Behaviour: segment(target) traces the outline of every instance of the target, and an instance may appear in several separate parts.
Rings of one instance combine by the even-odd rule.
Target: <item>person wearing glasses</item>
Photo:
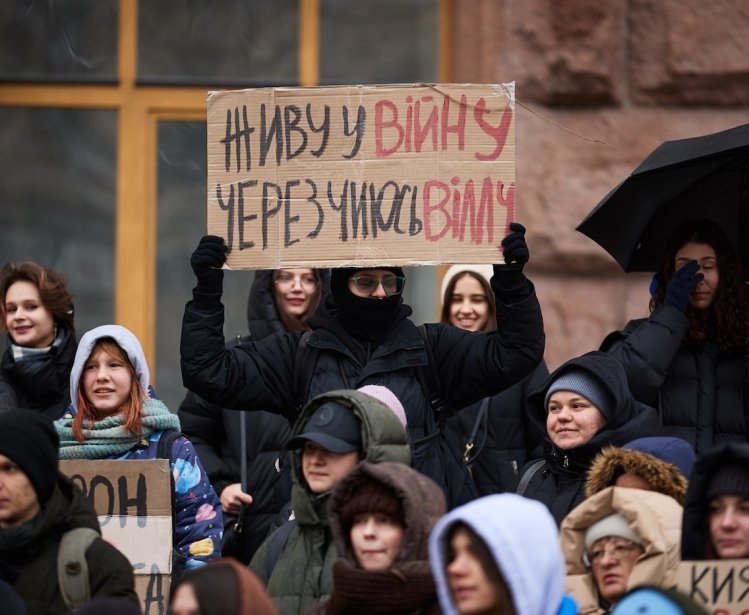
[[[247,564],[268,534],[279,513],[291,498],[291,478],[288,463],[283,463],[286,454],[284,445],[291,433],[291,426],[286,417],[271,412],[259,411],[245,415],[244,427],[246,452],[243,460],[241,439],[242,425],[239,413],[211,403],[192,392],[188,391],[178,411],[183,431],[191,440],[221,501],[226,529],[223,552]],[[307,322],[317,308],[329,282],[329,270],[301,269],[260,270],[255,273],[247,304],[248,334],[246,341],[258,341],[279,332],[310,330]],[[243,463],[246,468],[247,492],[243,491],[240,480]],[[241,513],[242,531],[238,534],[233,531]]]
[[[222,270],[228,249],[222,237],[204,236],[190,258],[197,280],[192,299],[185,307],[181,344],[181,366],[184,386],[212,402],[233,409],[262,409],[282,414],[292,422],[299,413],[299,393],[304,400],[327,391],[370,384],[386,386],[398,397],[406,410],[410,439],[413,449],[413,467],[433,479],[445,492],[450,508],[477,495],[459,451],[446,440],[440,427],[450,410],[463,408],[489,395],[496,394],[524,378],[542,359],[545,341],[540,307],[533,286],[522,271],[529,257],[524,226],[512,222],[509,233],[502,242],[505,264],[495,265],[491,283],[497,307],[497,330],[484,335],[443,324],[426,324],[422,334],[409,318],[412,309],[403,302],[402,293],[407,280],[401,267],[377,266],[336,268],[331,271],[331,296],[308,322],[313,331],[305,343],[314,355],[313,365],[296,366],[301,332],[279,333],[258,342],[245,342],[229,349],[223,345]],[[429,369],[447,411],[440,412],[438,403],[431,403],[423,375]],[[299,391],[299,369],[314,370],[306,391]]]
[[[669,589],[676,586],[680,557],[682,507],[673,497],[658,492],[626,487],[608,487],[586,500],[565,517],[560,528],[560,540],[565,559],[567,590],[578,604],[580,615],[607,613],[626,592],[640,585],[646,584]]]

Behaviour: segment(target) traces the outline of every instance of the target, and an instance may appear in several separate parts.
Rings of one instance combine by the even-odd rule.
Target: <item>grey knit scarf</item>
[[[73,418],[63,418],[54,422],[60,438],[60,447],[59,456],[61,460],[74,459],[102,459],[125,453],[153,432],[168,429],[180,429],[179,419],[159,400],[146,398],[143,403],[143,414],[141,434],[137,436],[124,429],[124,414],[117,414],[95,422],[90,430],[84,430],[84,441],[80,442],[74,438],[72,427]]]

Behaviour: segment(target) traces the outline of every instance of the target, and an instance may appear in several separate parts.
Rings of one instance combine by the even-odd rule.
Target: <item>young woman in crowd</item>
[[[191,443],[179,433],[179,420],[162,402],[149,396],[149,371],[140,342],[129,330],[118,325],[103,325],[88,332],[81,338],[70,377],[71,412],[55,423],[60,437],[60,459],[145,459],[168,458],[173,480],[174,555],[172,576],[176,580],[184,569],[198,567],[220,557],[220,541],[223,523],[221,506]]]
[[[457,413],[446,422],[446,432],[464,454],[464,458],[469,465],[479,496],[516,490],[519,471],[534,452],[540,454],[539,444],[542,434],[528,419],[524,406],[528,393],[540,385],[549,374],[543,360],[535,370],[519,382],[499,394],[485,399]],[[478,265],[452,265],[443,278],[441,322],[469,331],[489,332],[496,330],[496,305],[490,282],[493,267]]]
[[[259,580],[254,574],[232,557],[226,557],[207,566],[186,572],[178,582],[171,587],[169,610],[170,615],[277,615],[278,611]]]
[[[676,587],[678,567],[681,561],[679,554],[682,508],[674,498],[662,493],[632,488],[609,487],[584,501],[563,520],[561,527],[561,543],[566,562],[567,589],[578,604],[580,615],[600,615],[607,612],[628,590],[645,583],[668,588]]]
[[[269,532],[273,521],[278,513],[291,498],[291,482],[288,462],[284,464],[285,456],[284,444],[290,436],[291,426],[285,416],[264,411],[244,413],[219,407],[188,391],[178,410],[183,432],[192,442],[221,500],[227,532],[231,535],[241,510],[241,533],[225,541],[225,552],[247,564]],[[308,320],[315,312],[328,286],[329,270],[305,269],[256,270],[250,291],[247,309],[249,335],[244,341],[259,341],[277,332],[309,330]],[[240,480],[243,464],[247,478],[246,493],[242,491]],[[246,452],[242,458],[242,437],[243,429]]]
[[[541,501],[547,506],[558,523],[578,504],[584,499],[584,483],[590,464],[603,447],[610,444],[620,446],[638,437],[658,435],[662,426],[654,409],[635,401],[629,390],[623,368],[612,356],[602,352],[594,351],[568,361],[551,374],[544,384],[527,398],[527,409],[531,418],[544,432],[544,455],[541,459],[529,462],[521,472],[517,493]]]
[[[687,560],[718,559],[749,559],[749,444],[737,443],[723,443],[704,452],[698,456],[688,488],[684,510],[682,544],[682,559]]]
[[[498,494],[480,498],[453,510],[438,522],[429,539],[430,561],[437,588],[443,615],[573,615],[577,612],[574,602],[564,594],[564,568],[557,527],[547,509],[537,502],[512,494]]]
[[[7,263],[0,272],[0,297],[2,301],[2,327],[7,333],[7,347],[0,364],[0,409],[17,408],[40,412],[54,419],[61,417],[70,402],[68,381],[76,350],[72,297],[65,277],[34,262]]]
[[[697,454],[715,444],[723,442],[746,442],[749,434],[749,397],[743,392],[747,376],[747,325],[749,306],[741,264],[724,233],[710,220],[694,220],[683,225],[669,238],[662,267],[654,282],[649,318],[631,321],[623,330],[609,335],[602,346],[622,363],[626,371],[629,385],[636,399],[657,409],[663,421],[665,434],[680,437],[691,443]]]
[[[355,612],[362,614],[423,614],[440,612],[428,556],[428,536],[435,523],[446,511],[445,495],[434,481],[403,464],[391,462],[375,464],[362,462],[344,478],[331,496],[328,519],[339,557],[333,568],[333,591],[329,600],[310,610],[306,614],[341,615]]]

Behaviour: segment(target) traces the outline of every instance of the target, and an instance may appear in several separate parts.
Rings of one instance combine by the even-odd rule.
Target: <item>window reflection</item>
[[[79,334],[102,323],[111,322],[114,316],[115,190],[115,157],[116,117],[115,112],[68,109],[25,109],[0,107],[0,165],[3,169],[3,179],[0,185],[0,264],[13,260],[33,260],[68,275],[74,295],[76,328]]]
[[[83,1],[79,0],[3,0],[0,4],[0,80],[62,82],[114,82],[117,77],[118,0]]]
[[[266,85],[294,85],[298,79],[298,53],[299,9],[297,0],[187,0],[177,4],[160,0],[140,0],[139,5],[139,17],[138,82],[143,83]]]

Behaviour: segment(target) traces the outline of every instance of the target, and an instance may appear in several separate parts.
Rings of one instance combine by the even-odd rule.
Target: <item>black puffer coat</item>
[[[462,410],[448,419],[445,429],[447,435],[465,455],[466,445],[474,434],[474,447],[468,454],[471,461],[471,472],[479,497],[495,493],[514,492],[517,486],[519,472],[528,460],[543,453],[541,444],[543,433],[535,424],[529,421],[525,408],[525,399],[530,393],[541,385],[549,373],[543,361],[535,370],[520,382],[500,393]],[[486,415],[480,416],[483,404],[486,404]]]
[[[100,531],[96,514],[86,498],[67,477],[59,473],[56,485],[49,500],[35,519],[19,528],[0,529],[0,560],[19,574],[13,584],[16,591],[25,600],[29,615],[56,615],[67,611],[60,592],[57,575],[57,558],[61,537],[68,530],[78,527],[87,527]],[[134,604],[140,605],[134,590],[134,579],[132,566],[125,556],[103,539],[97,538],[86,551],[89,573],[90,597],[117,596],[131,598]]]
[[[415,444],[413,466],[434,480],[445,490],[450,507],[475,497],[475,489],[458,453],[438,431],[435,414],[418,382],[414,367],[429,365],[424,342],[415,325],[407,318],[411,309],[402,305],[400,315],[383,334],[382,341],[360,361],[348,341],[349,337],[335,318],[335,306],[326,304],[316,314],[308,345],[320,352],[307,398],[335,389],[360,387],[366,384],[385,385],[400,399],[407,413],[411,442],[430,436],[427,440]],[[260,341],[226,349],[223,340],[223,309],[217,297],[215,307],[199,309],[189,302],[184,313],[181,343],[181,365],[184,385],[195,392],[229,408],[265,409],[282,414],[293,421],[296,417],[294,382],[294,365],[301,333],[277,334]],[[467,332],[448,325],[428,324],[426,330],[445,400],[449,408],[463,408],[487,396],[495,394],[521,380],[541,362],[544,346],[544,335],[540,306],[529,282],[530,295],[510,305],[503,304],[497,295],[498,331],[488,334]]]
[[[713,476],[722,468],[729,465],[743,465],[749,474],[749,444],[735,443],[723,443],[703,452],[696,460],[688,486],[684,507],[682,530],[681,555],[683,560],[694,560],[715,559],[711,552],[708,521],[709,503],[705,497]]]
[[[42,413],[53,419],[61,418],[70,403],[70,372],[74,361],[77,348],[77,343],[74,334],[59,323],[58,337],[63,336],[62,344],[58,347],[53,346],[47,353],[36,355],[26,360],[18,362],[13,358],[10,336],[6,335],[7,347],[0,363],[0,411],[16,408],[29,410]]]
[[[244,413],[247,453],[246,462],[248,489],[254,501],[247,511],[240,552],[232,554],[246,564],[272,529],[271,525],[277,514],[291,498],[291,479],[284,446],[291,433],[291,426],[286,416],[262,411]],[[241,482],[241,426],[239,413],[210,403],[189,390],[178,411],[183,433],[191,440],[207,472],[215,490],[219,496],[226,486]],[[273,270],[256,271],[250,291],[247,313],[250,335],[243,342],[257,341],[285,330],[279,317],[273,294]],[[225,515],[226,527],[235,524],[235,517]],[[326,287],[329,275],[325,275],[323,281]],[[240,345],[238,340],[228,346]]]
[[[548,507],[558,524],[574,507],[585,499],[584,487],[586,474],[593,459],[606,444],[621,446],[639,437],[660,435],[661,425],[655,410],[634,400],[628,388],[623,368],[614,358],[604,352],[594,351],[568,361],[549,376],[543,385],[528,397],[526,407],[531,419],[544,433],[544,451],[543,464],[535,466],[532,460],[521,472],[518,493],[542,502]],[[552,443],[546,428],[547,410],[544,403],[546,394],[552,383],[561,375],[573,369],[587,372],[608,389],[616,404],[615,416],[586,443],[574,449],[561,450]],[[524,475],[530,472],[530,479],[523,491]]]
[[[720,351],[715,340],[709,340],[699,347],[688,347],[682,343],[688,328],[688,321],[685,315],[673,307],[662,305],[655,309],[649,318],[631,321],[623,330],[612,333],[604,341],[601,348],[617,358],[625,368],[631,390],[636,399],[658,409],[664,425],[664,434],[682,438],[692,444],[697,455],[703,450],[721,442],[746,442],[749,438],[749,374],[746,369],[749,353],[745,350],[729,354]]]

